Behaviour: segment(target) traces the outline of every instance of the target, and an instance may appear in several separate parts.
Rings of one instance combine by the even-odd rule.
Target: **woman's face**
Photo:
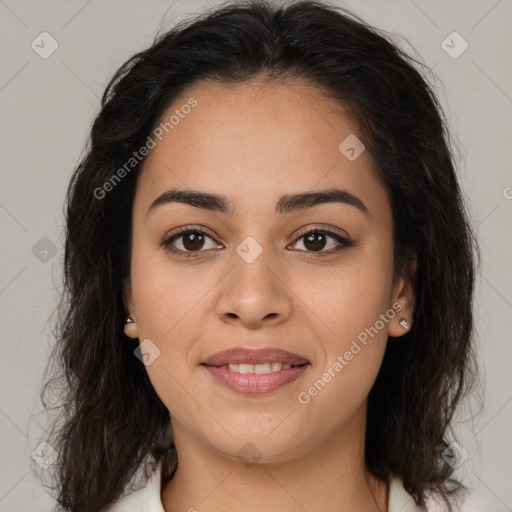
[[[139,338],[152,384],[170,413],[175,434],[181,432],[231,457],[261,458],[261,462],[285,460],[314,449],[338,434],[363,436],[367,397],[380,367],[388,336],[398,336],[407,331],[398,322],[405,317],[411,324],[412,306],[409,283],[404,277],[393,282],[392,214],[388,195],[376,176],[374,162],[357,138],[356,127],[340,114],[339,105],[311,86],[298,82],[286,84],[247,83],[239,85],[197,84],[179,97],[163,116],[164,122],[175,116],[165,129],[160,129],[138,180],[133,211],[133,240],[130,281],[125,288],[125,301],[134,323],[126,326],[127,335]],[[309,363],[296,370],[273,368],[266,365],[241,368],[251,374],[204,366],[205,360],[214,353],[236,347],[251,349],[267,347],[283,349],[301,357]],[[212,200],[193,205],[171,199],[170,190],[223,197],[225,212]],[[336,201],[299,198],[304,194],[340,190]],[[177,228],[192,230],[180,235]],[[222,383],[225,376],[231,384]]]

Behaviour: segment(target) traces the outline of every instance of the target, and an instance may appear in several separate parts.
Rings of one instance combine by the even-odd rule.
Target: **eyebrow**
[[[356,196],[343,189],[334,188],[334,189],[285,195],[281,196],[277,203],[275,209],[276,213],[281,215],[310,208],[325,203],[340,203],[354,206],[367,216],[369,215],[368,209],[362,201]],[[170,203],[181,203],[231,216],[236,212],[235,204],[223,196],[197,191],[170,189],[163,193],[154,200],[146,211],[146,215],[148,215],[158,208]]]

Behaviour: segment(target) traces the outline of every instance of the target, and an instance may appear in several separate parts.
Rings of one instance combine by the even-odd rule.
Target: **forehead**
[[[216,192],[230,197],[235,204],[261,203],[267,199],[270,203],[283,194],[335,187],[341,187],[360,197],[369,206],[374,205],[378,209],[387,208],[387,195],[376,174],[373,160],[366,149],[355,159],[347,159],[345,140],[360,151],[358,131],[345,113],[341,104],[325,95],[322,90],[302,81],[284,82],[252,81],[240,84],[199,83],[185,90],[166,110],[160,120],[161,135],[145,161],[138,185],[139,199],[147,204],[168,188],[190,189]]]

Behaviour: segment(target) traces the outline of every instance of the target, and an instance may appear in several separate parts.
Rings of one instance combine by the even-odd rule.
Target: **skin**
[[[160,355],[145,368],[157,393],[169,411],[179,462],[175,476],[161,491],[165,512],[192,510],[233,511],[387,511],[388,484],[371,476],[364,466],[364,438],[368,395],[380,367],[388,337],[402,336],[407,330],[398,323],[403,317],[411,324],[414,300],[410,277],[415,271],[415,259],[393,283],[393,222],[388,194],[376,175],[373,161],[367,150],[352,162],[337,149],[342,140],[358,131],[335,102],[313,86],[299,81],[272,83],[255,80],[231,86],[203,82],[188,89],[167,109],[165,120],[193,96],[199,103],[152,149],[139,176],[133,208],[133,241],[130,279],[125,282],[124,302],[134,323],[125,325],[125,333],[132,338],[149,339],[160,349]],[[311,362],[301,378],[263,396],[240,395],[217,383],[200,363],[212,353],[235,346],[255,347],[274,346],[297,353]],[[403,308],[368,343],[306,406],[298,402],[297,395],[306,390],[349,348],[360,332],[371,326],[398,301]],[[325,203],[279,216],[273,211],[280,195],[341,187],[362,200],[369,215],[346,203]],[[179,203],[166,204],[146,214],[150,204],[171,187],[223,195],[235,204],[234,216]],[[181,226],[206,227],[216,236],[206,238],[197,258],[179,257],[161,245],[163,240]],[[315,228],[343,230],[354,244],[327,255],[340,245],[328,235],[324,247],[316,250],[301,235]],[[237,254],[236,247],[250,235],[264,251],[250,264]],[[251,465],[243,464],[237,452],[249,442],[260,458]],[[183,238],[173,241],[177,250],[193,252]]]

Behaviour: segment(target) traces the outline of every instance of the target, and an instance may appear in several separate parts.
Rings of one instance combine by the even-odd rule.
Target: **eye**
[[[189,257],[195,257],[200,255],[195,253],[204,252],[209,249],[216,248],[223,248],[215,244],[214,241],[213,237],[204,230],[199,228],[187,227],[189,228],[180,228],[174,233],[164,239],[161,244],[166,249],[180,256]],[[211,240],[209,248],[207,245],[207,239]]]
[[[310,254],[313,256],[320,256],[340,252],[347,247],[351,246],[352,242],[345,236],[340,233],[325,229],[316,228],[305,232],[297,239],[295,243],[301,242],[305,249],[299,249],[307,252],[318,253],[320,254]]]
[[[201,253],[211,249],[222,248],[222,245],[216,245],[214,237],[202,228],[188,227],[181,227],[175,232],[166,237],[161,243],[163,247],[178,256],[189,257],[198,257]],[[303,249],[298,249],[303,252],[312,253],[310,256],[325,256],[331,254],[340,252],[353,244],[348,238],[340,233],[326,229],[314,228],[304,232],[295,240],[294,245],[302,241]],[[210,242],[210,247],[208,247],[208,239]]]

